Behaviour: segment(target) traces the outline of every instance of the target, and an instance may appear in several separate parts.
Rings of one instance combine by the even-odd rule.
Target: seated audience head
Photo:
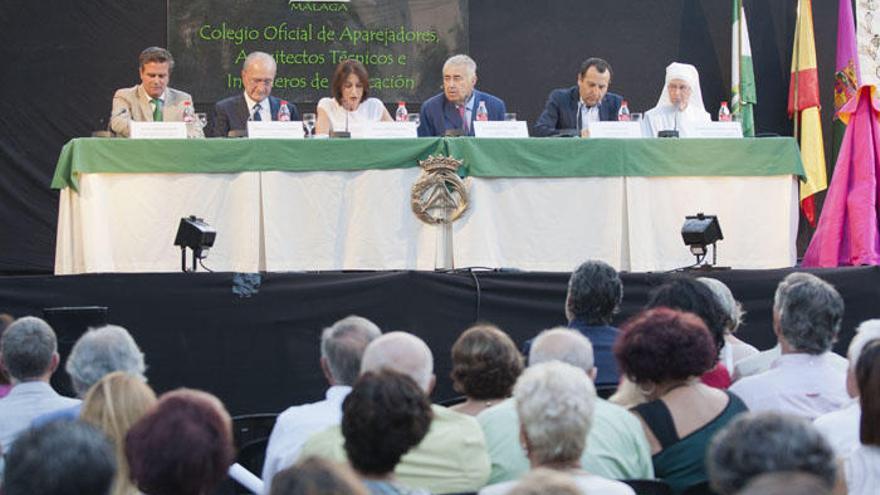
[[[127,330],[120,326],[108,325],[98,328],[89,330],[80,337],[74,345],[66,362],[65,369],[70,377],[74,390],[79,397],[83,397],[94,384],[109,373],[116,371],[121,371],[140,377],[143,381],[146,367],[144,361],[144,355]]]
[[[139,72],[143,89],[152,98],[160,98],[164,93],[170,80],[170,76],[171,72],[174,67],[174,59],[169,51],[160,47],[150,47],[143,50],[139,57]]]
[[[264,52],[256,51],[250,53],[245,59],[241,73],[243,87],[245,92],[253,101],[258,103],[270,96],[272,90],[277,69],[277,65],[275,59],[270,55]]]
[[[2,340],[2,335],[5,330],[15,319],[10,315],[3,312],[0,316],[0,340]],[[2,359],[0,359],[0,385],[7,385],[10,383],[10,379],[3,366],[2,365]]]
[[[582,490],[578,486],[572,476],[563,472],[545,468],[538,468],[527,473],[519,480],[509,493],[509,495],[583,495]]]
[[[677,310],[694,313],[702,320],[712,337],[717,352],[724,346],[724,336],[726,329],[729,325],[729,318],[711,290],[705,285],[689,277],[676,277],[660,286],[651,293],[646,308],[666,307]]]
[[[3,494],[8,495],[109,495],[116,468],[116,462],[110,442],[102,433],[93,427],[81,422],[55,421],[37,428],[27,430],[22,433],[6,456],[6,464],[3,482]]]
[[[17,319],[6,328],[0,339],[0,363],[11,379],[13,383],[35,381],[43,381],[48,382],[58,365],[59,358],[55,333],[48,323],[39,318],[27,316]]]
[[[623,373],[633,382],[641,387],[655,385],[660,389],[660,385],[666,385],[700,376],[714,366],[716,351],[713,340],[701,319],[695,315],[663,307],[643,311],[626,322],[621,329],[621,334],[614,346],[613,351]]]
[[[859,397],[859,392],[855,374],[855,369],[862,351],[867,344],[872,341],[880,338],[880,319],[873,319],[862,322],[857,328],[856,332],[849,345],[847,355],[849,366],[847,374],[847,391],[851,397]]]
[[[139,490],[148,495],[199,495],[211,492],[224,478],[235,457],[231,418],[220,400],[208,393],[190,389],[178,389],[162,395],[155,407],[130,428],[126,436],[125,451],[132,479]]]
[[[279,472],[273,478],[269,495],[369,495],[368,491],[347,465],[335,463],[318,457],[311,456],[298,463]]]
[[[764,473],[785,471],[810,473],[821,477],[829,489],[834,486],[836,469],[834,453],[819,431],[807,419],[773,412],[741,414],[714,437],[710,443],[707,453],[707,467],[712,488],[721,495],[733,495],[743,488],[751,480]]]
[[[354,59],[347,59],[337,65],[332,78],[331,89],[332,97],[342,106],[350,111],[356,110],[360,104],[369,97],[370,84],[368,72],[365,66],[360,62]]]
[[[581,64],[577,79],[580,99],[586,106],[591,107],[598,105],[602,100],[606,94],[609,88],[612,74],[611,66],[604,59],[592,57],[587,59]]]
[[[129,478],[128,464],[125,458],[125,436],[129,429],[154,406],[157,400],[154,392],[144,381],[142,377],[121,371],[116,371],[106,375],[88,391],[83,401],[80,417],[83,421],[97,427],[112,440],[115,448],[118,469],[112,492],[115,495],[125,495],[137,492]]]
[[[613,316],[617,311],[623,296],[623,290],[622,283],[616,270],[606,263],[596,260],[592,260],[583,263],[575,269],[569,280],[566,302],[566,315],[569,321],[581,320],[588,325],[596,326],[610,324]]]
[[[381,335],[381,330],[372,322],[365,318],[357,316],[349,316],[336,322],[331,326],[323,330],[321,338],[321,363],[325,376],[332,385],[352,385],[360,374],[361,363],[364,352],[369,343]]]
[[[861,409],[860,430],[860,440],[862,444],[876,447],[880,447],[880,341],[876,339],[865,345],[858,360],[855,372],[860,395],[859,397]]]
[[[783,472],[765,473],[756,477],[747,484],[743,490],[736,493],[738,495],[831,495],[832,491],[825,480],[813,474],[801,472]]]
[[[409,376],[389,369],[365,372],[354,385],[352,391],[344,400],[341,430],[345,439],[344,447],[351,464],[356,471],[368,478],[384,478],[394,471],[402,456],[421,441],[427,433],[432,419],[431,405],[423,391]]]
[[[370,371],[378,371],[384,368],[390,369],[406,375],[413,379],[425,393],[426,397],[432,392],[435,382],[435,376],[433,372],[433,355],[426,343],[417,336],[404,332],[389,332],[371,342],[367,347],[364,353],[361,368],[361,374]]]
[[[493,325],[479,324],[471,327],[461,334],[452,347],[452,377],[454,390],[472,399],[485,400],[509,397],[515,382],[523,368],[523,359],[518,349],[508,335]]]
[[[476,71],[477,67],[475,62],[470,56],[459,54],[448,58],[444,64],[442,71],[443,77],[443,87],[445,96],[448,101],[456,105],[462,105],[467,102],[474,90],[477,80]]]
[[[542,331],[532,342],[529,354],[529,366],[551,361],[560,361],[578,368],[587,373],[590,378],[594,380],[597,372],[594,363],[594,357],[592,344],[583,334],[565,327],[557,327]]]
[[[784,352],[804,353],[816,355],[825,353],[830,350],[838,334],[844,313],[844,303],[842,297],[830,284],[811,274],[801,272],[788,275],[778,286],[774,298],[774,328],[782,346]]]
[[[745,313],[740,302],[736,300],[728,286],[719,280],[706,277],[701,277],[696,280],[707,286],[710,290],[726,316],[725,328],[726,332],[731,334],[735,332],[743,322],[743,318]]]
[[[514,400],[521,426],[521,438],[533,468],[543,466],[559,469],[579,467],[582,453],[586,446],[586,438],[592,425],[596,396],[596,392],[592,382],[582,370],[557,360],[529,366],[520,377],[514,388]]]

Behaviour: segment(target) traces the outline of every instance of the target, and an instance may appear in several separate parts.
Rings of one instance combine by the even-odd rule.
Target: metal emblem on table
[[[419,161],[423,171],[411,190],[411,206],[414,213],[420,220],[428,224],[438,226],[435,260],[435,269],[453,269],[452,230],[452,223],[459,218],[467,210],[469,203],[467,183],[458,176],[457,171],[463,162],[452,157],[438,156],[429,156],[427,160]]]

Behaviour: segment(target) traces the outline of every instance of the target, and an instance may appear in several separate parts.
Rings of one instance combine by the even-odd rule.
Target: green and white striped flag
[[[747,25],[742,0],[733,0],[732,45],[731,59],[732,63],[731,77],[732,81],[731,104],[731,110],[734,115],[739,117],[742,124],[744,136],[754,136],[755,132],[753,108],[757,102],[753,64]]]

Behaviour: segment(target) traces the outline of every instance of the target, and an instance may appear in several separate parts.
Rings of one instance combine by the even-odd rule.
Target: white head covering
[[[666,69],[666,73],[664,86],[656,108],[671,107],[673,106],[669,96],[668,85],[670,81],[676,79],[685,81],[691,87],[691,92],[686,109],[681,113],[685,121],[706,121],[711,120],[711,117],[705,109],[702,97],[698,71],[695,66],[688,64],[673,62]]]

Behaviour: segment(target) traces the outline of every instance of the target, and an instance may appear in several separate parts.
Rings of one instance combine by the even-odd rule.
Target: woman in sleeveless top
[[[694,314],[658,307],[643,312],[624,324],[614,350],[622,371],[640,390],[648,401],[631,409],[639,417],[652,450],[652,459],[656,476],[668,482],[677,494],[691,486],[708,482],[704,462],[707,446],[713,434],[746,409],[742,401],[730,393],[703,384],[699,377],[715,365],[717,354],[716,344],[702,320]]]
[[[322,98],[317,106],[316,134],[328,134],[332,131],[348,131],[351,127],[372,121],[392,121],[391,117],[381,100],[369,97],[370,86],[368,73],[363,64],[353,59],[348,59],[339,64],[334,73],[331,86],[332,98]]]

